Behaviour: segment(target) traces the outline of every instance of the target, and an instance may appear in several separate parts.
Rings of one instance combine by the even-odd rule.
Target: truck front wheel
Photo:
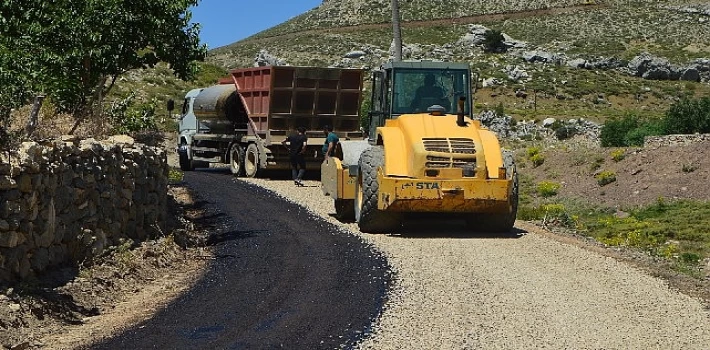
[[[190,158],[189,153],[188,155],[189,149],[185,143],[183,143],[178,150],[179,162],[180,169],[183,171],[191,171],[195,169],[194,163]]]
[[[234,143],[230,148],[229,154],[230,162],[230,169],[233,175],[240,177],[245,175],[245,167],[244,162],[245,156],[245,152],[243,147],[237,143]]]
[[[379,187],[377,176],[378,169],[384,165],[384,149],[380,146],[374,146],[365,150],[360,157],[358,178],[356,183],[355,206],[355,218],[358,223],[360,230],[367,233],[388,233],[397,230],[401,225],[401,218],[399,213],[389,212],[378,209]]]

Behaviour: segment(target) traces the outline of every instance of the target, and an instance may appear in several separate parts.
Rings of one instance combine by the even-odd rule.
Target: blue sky
[[[202,24],[200,35],[203,43],[207,44],[210,50],[222,46],[227,45],[274,26],[316,7],[321,4],[323,0],[201,0],[197,7],[192,8],[193,17],[191,21]]]

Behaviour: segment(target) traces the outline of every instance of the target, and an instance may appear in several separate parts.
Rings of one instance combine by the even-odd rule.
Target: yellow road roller
[[[373,73],[371,109],[368,114],[370,125],[366,140],[346,140],[340,142],[335,155],[324,161],[321,166],[322,192],[334,199],[336,215],[340,220],[356,220],[361,231],[369,233],[388,233],[397,231],[408,217],[417,216],[451,218],[463,219],[469,227],[477,231],[506,232],[512,229],[515,221],[518,202],[518,186],[517,173],[512,153],[502,150],[495,134],[471,118],[471,72],[468,64],[440,62],[389,62]]]

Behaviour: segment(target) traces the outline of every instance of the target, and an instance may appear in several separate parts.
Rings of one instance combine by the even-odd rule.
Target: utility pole
[[[399,7],[398,0],[391,0],[392,12],[392,18],[394,38],[394,60],[397,62],[402,61],[402,46],[401,29],[400,22]]]

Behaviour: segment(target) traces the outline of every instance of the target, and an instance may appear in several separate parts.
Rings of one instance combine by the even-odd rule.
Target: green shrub
[[[647,120],[643,122],[636,128],[627,133],[624,144],[627,146],[643,146],[645,138],[648,136],[655,136],[664,134],[663,124],[663,120]]]
[[[534,156],[538,154],[540,154],[541,151],[539,147],[536,147],[532,146],[534,147],[529,147],[526,149],[526,153],[528,158],[532,158]]]
[[[496,116],[502,117],[505,116],[505,112],[503,103],[501,102],[496,105],[494,109],[494,114],[495,112]]]
[[[551,197],[557,195],[558,192],[561,186],[559,183],[548,181],[539,182],[536,189],[538,194],[543,197]]]
[[[685,98],[672,105],[666,113],[664,120],[663,126],[665,134],[681,134],[704,133],[710,133],[710,97],[704,97],[700,99],[693,99]]]
[[[533,167],[537,167],[543,164],[545,160],[545,157],[541,154],[536,154],[531,157],[530,158],[531,161],[533,165]]]
[[[695,163],[691,162],[689,163],[684,163],[682,166],[682,172],[686,173],[690,173],[696,170],[697,170],[698,166]]]
[[[169,183],[174,184],[182,182],[184,176],[183,172],[175,168],[170,167],[169,171],[168,178]]]
[[[602,156],[595,156],[590,166],[590,171],[595,171],[600,168],[603,164],[605,160],[604,159]]]
[[[616,181],[616,175],[614,172],[610,171],[602,171],[602,172],[596,175],[595,178],[596,179],[599,186],[604,186],[608,184],[612,183]]]
[[[487,30],[484,34],[484,38],[483,43],[484,51],[490,53],[501,53],[506,51],[506,47],[503,40],[505,40],[501,31],[490,29],[492,30]]]
[[[611,118],[604,123],[601,130],[600,137],[601,143],[603,147],[615,147],[638,146],[643,146],[645,136],[661,135],[664,134],[663,121],[648,119],[642,119],[632,114],[628,114],[622,118]]]
[[[627,146],[625,143],[626,135],[632,130],[638,127],[638,119],[634,116],[628,115],[620,119],[615,117],[613,117],[607,120],[602,127],[600,135],[600,140],[603,147],[620,147]]]
[[[625,157],[625,150],[621,149],[617,149],[619,150],[616,150],[611,153],[611,157],[613,161],[618,162],[624,159]]]

